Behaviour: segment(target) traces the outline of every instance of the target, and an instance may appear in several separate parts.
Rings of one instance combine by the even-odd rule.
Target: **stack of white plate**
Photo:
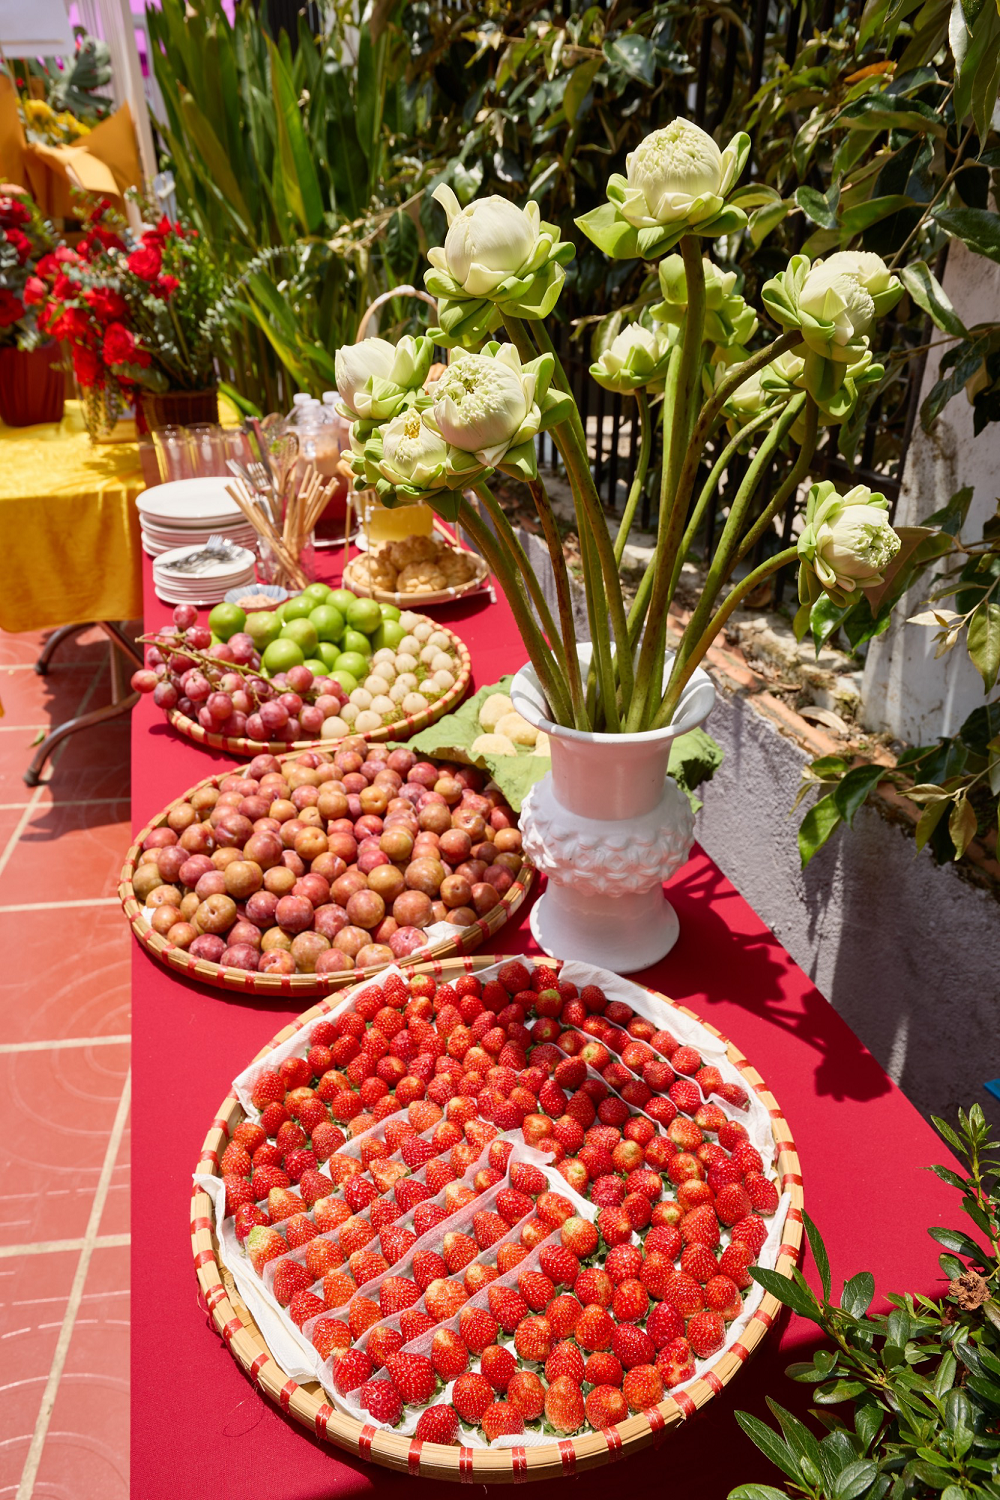
[[[227,479],[219,477],[203,477],[165,483],[144,491],[138,498],[143,549],[151,556],[158,557],[172,550],[205,542],[211,534],[220,534],[240,547],[254,549],[257,541],[256,533],[226,490]]]
[[[209,606],[221,602],[231,590],[244,588],[254,583],[255,555],[249,549],[237,548],[233,558],[218,561],[196,571],[186,571],[180,564],[203,549],[203,542],[194,546],[188,545],[164,553],[154,559],[153,570],[155,592],[162,601],[171,604],[189,603],[198,606]]]

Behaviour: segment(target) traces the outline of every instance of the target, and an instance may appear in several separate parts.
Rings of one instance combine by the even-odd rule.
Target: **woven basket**
[[[376,977],[379,969],[354,970],[326,975],[307,974],[277,975],[239,970],[192,957],[154,931],[144,916],[143,908],[135,894],[132,879],[141,854],[143,841],[151,830],[163,826],[171,809],[189,798],[199,787],[216,785],[233,771],[228,769],[202,780],[168,805],[143,828],[128,851],[120,876],[118,895],[135,937],[155,959],[189,978],[227,990],[270,998],[293,995],[304,999],[342,989],[363,978]],[[526,858],[520,873],[496,907],[469,927],[454,927],[455,935],[431,945],[422,961],[441,959],[474,952],[484,941],[499,931],[521,906],[531,891],[536,869]],[[286,747],[283,759],[292,758],[295,754]]]
[[[447,627],[433,620],[434,628],[450,635],[458,660],[458,669],[453,687],[424,711],[364,733],[361,737],[371,743],[404,740],[426,727],[460,704],[471,682],[472,670],[471,656],[464,642]],[[285,752],[309,749],[335,749],[339,742],[335,740],[306,740],[294,742],[259,742],[243,737],[232,738],[204,729],[200,723],[174,709],[165,715],[172,727],[199,744],[237,756],[251,758],[261,753],[281,754]]]
[[[354,557],[344,570],[343,579],[344,586],[359,595],[372,598],[381,603],[390,604],[402,609],[425,608],[436,604],[447,603],[484,589],[488,584],[490,575],[487,563],[477,554],[469,551],[465,554],[470,557],[476,566],[476,576],[465,583],[456,587],[422,593],[398,593],[371,587],[363,578],[363,572],[360,568],[362,556]]]
[[[767,1335],[782,1307],[776,1298],[766,1293],[738,1342],[722,1354],[705,1373],[683,1389],[668,1393],[658,1407],[635,1415],[612,1428],[542,1445],[508,1449],[452,1447],[420,1441],[353,1419],[331,1407],[320,1385],[290,1378],[273,1356],[220,1259],[210,1196],[196,1188],[191,1203],[192,1252],[200,1292],[216,1330],[257,1387],[317,1437],[366,1460],[414,1476],[461,1482],[508,1483],[551,1480],[605,1465],[660,1443],[668,1432],[705,1406],[739,1371]],[[723,1034],[688,1009],[651,990],[658,999],[697,1021],[727,1045],[728,1057],[768,1110],[777,1151],[776,1168],[781,1188],[791,1197],[776,1267],[789,1280],[801,1250],[803,1196],[799,1161],[789,1129],[774,1098],[743,1054]],[[244,1110],[231,1094],[222,1103],[205,1140],[196,1171],[217,1174],[221,1156]],[[409,973],[428,973],[444,981],[504,961],[499,954],[402,966]],[[330,1009],[330,1002],[321,1002],[281,1030],[253,1060],[262,1058],[314,1017]],[[522,963],[551,965],[551,959],[519,956]]]

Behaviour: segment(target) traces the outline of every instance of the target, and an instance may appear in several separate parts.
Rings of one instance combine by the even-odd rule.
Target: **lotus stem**
[[[539,580],[523,547],[500,504],[485,484],[477,484],[474,488],[476,494],[486,507],[492,519],[499,541],[508,548],[519,569],[528,595],[538,615],[541,627],[565,676],[569,674],[568,662],[562,637],[557,629]]]
[[[640,430],[640,446],[635,473],[614,545],[615,562],[620,566],[625,547],[633,524],[635,513],[643,492],[652,448],[652,434],[653,424],[650,419],[649,403],[645,390],[639,387],[635,392]]]
[[[539,478],[529,482],[529,486],[549,552],[553,574],[560,625],[568,672],[568,683],[577,729],[590,730],[591,724],[584,693],[579,663],[570,582],[561,539],[543,481]]]
[[[735,562],[739,561],[752,550],[758,540],[769,527],[809,472],[817,443],[818,421],[818,406],[811,396],[807,396],[804,411],[805,431],[798,456],[790,472],[768,505],[748,532],[737,552]]]

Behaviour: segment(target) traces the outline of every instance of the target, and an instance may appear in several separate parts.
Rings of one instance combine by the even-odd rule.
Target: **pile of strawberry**
[[[469,974],[450,984],[392,974],[360,991],[333,1017],[312,1024],[300,1055],[257,1073],[251,1095],[260,1119],[239,1124],[221,1160],[227,1213],[255,1271],[326,1363],[324,1382],[353,1414],[441,1443],[458,1442],[460,1426],[488,1441],[534,1429],[562,1435],[609,1426],[656,1403],[725,1345],[727,1324],[739,1315],[779,1194],[737,1113],[748,1107],[747,1093],[685,1045],[593,984],[578,990],[553,968],[510,961],[484,982]]]

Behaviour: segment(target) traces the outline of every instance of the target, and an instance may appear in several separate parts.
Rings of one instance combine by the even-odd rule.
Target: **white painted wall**
[[[933,631],[904,622],[924,606],[928,585],[926,578],[904,597],[886,634],[870,643],[862,687],[862,716],[865,726],[874,730],[886,729],[912,744],[932,743],[939,735],[954,734],[971,711],[984,702],[983,684],[961,643],[943,658],[934,661]],[[916,525],[945,504],[958,489],[972,484],[974,495],[964,536],[971,539],[979,537],[983,521],[994,512],[1000,492],[1000,424],[993,424],[974,437],[972,407],[962,392],[948,404],[928,435],[917,423],[906,461],[896,520],[900,525]],[[1000,317],[1000,265],[969,253],[960,241],[952,241],[943,286],[966,326]],[[937,379],[940,359],[950,342],[930,351],[921,390],[921,403]],[[946,337],[934,330],[936,340]]]

